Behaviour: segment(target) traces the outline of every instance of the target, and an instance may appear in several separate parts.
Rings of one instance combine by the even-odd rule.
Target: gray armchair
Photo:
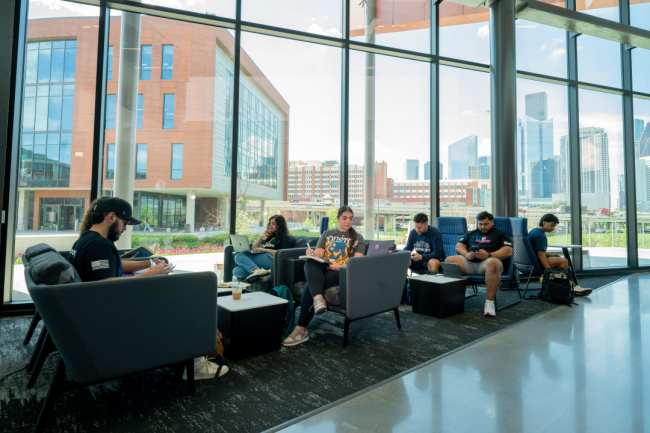
[[[189,393],[194,392],[193,359],[211,353],[216,346],[217,314],[217,281],[214,272],[189,273],[143,278],[129,278],[96,282],[50,285],[36,284],[26,272],[28,290],[47,329],[47,333],[61,358],[37,422],[35,432],[42,432],[57,397],[66,391],[168,366],[187,367]],[[67,370],[73,381],[65,380]]]
[[[272,287],[282,284],[283,278],[280,274],[284,275],[284,270],[283,266],[285,258],[296,257],[304,255],[308,245],[315,247],[319,237],[295,236],[292,239],[292,248],[277,251],[271,261],[271,283]],[[236,252],[234,250],[232,245],[226,245],[224,252],[224,258],[223,281],[228,282],[232,281],[233,276],[232,272],[237,265],[235,261]]]
[[[392,254],[373,256],[356,257],[348,260],[346,266],[341,267],[340,285],[326,289],[324,293],[324,297],[328,304],[328,310],[345,316],[344,335],[343,347],[347,346],[350,322],[394,310],[398,328],[401,329],[398,306],[401,302],[405,278],[410,260],[410,254],[398,252]]]

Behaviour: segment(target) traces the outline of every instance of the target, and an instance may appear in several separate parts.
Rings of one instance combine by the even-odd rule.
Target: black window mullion
[[[239,115],[240,74],[241,50],[241,16],[242,0],[237,0],[236,7],[236,22],[235,33],[233,77],[233,103],[231,145],[232,152],[231,155],[231,181],[230,204],[230,233],[235,235],[236,231],[237,199],[237,187],[239,167],[238,166]]]
[[[107,7],[106,0],[100,0],[99,23],[97,53],[94,126],[91,185],[90,202],[94,200],[102,194],[103,175],[104,141],[105,122],[106,112],[106,99],[107,71],[110,24],[110,11]]]

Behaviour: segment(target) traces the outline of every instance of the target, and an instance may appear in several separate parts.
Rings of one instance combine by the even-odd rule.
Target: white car
[[[353,202],[349,203],[349,206],[352,207],[360,207],[360,205],[359,204],[355,202]]]

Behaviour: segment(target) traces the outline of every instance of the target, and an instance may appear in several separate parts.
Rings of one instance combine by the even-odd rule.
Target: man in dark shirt
[[[125,230],[127,225],[137,225],[142,223],[132,216],[132,207],[127,201],[114,197],[100,197],[92,203],[84,216],[80,230],[80,237],[73,246],[67,259],[75,268],[84,282],[120,278],[124,276],[124,272],[131,273],[149,268],[150,270],[134,277],[146,277],[169,274],[170,268],[166,263],[158,259],[153,258],[153,265],[149,260],[139,261],[122,261],[114,244]],[[207,357],[194,358],[195,380],[214,378],[219,367],[216,363],[210,362]],[[220,377],[227,373],[229,367],[223,366],[220,373]],[[183,379],[188,378],[184,372]]]
[[[495,296],[501,281],[501,275],[503,267],[502,261],[512,257],[512,238],[504,232],[494,228],[494,216],[487,212],[481,212],[477,217],[478,229],[466,233],[456,246],[457,256],[448,257],[444,262],[458,264],[464,275],[484,275],[486,280],[487,296],[484,308],[484,316],[496,316],[496,311],[494,301]]]
[[[169,266],[164,262],[158,259],[153,259],[154,267],[150,261],[128,261],[122,262],[114,242],[117,241],[128,225],[137,225],[142,223],[132,216],[132,206],[127,202],[119,198],[111,197],[102,197],[94,202],[84,217],[81,228],[81,234],[69,253],[68,260],[75,268],[84,282],[124,277],[124,272],[131,273],[149,268],[148,272],[136,276],[143,277],[169,273]]]
[[[413,272],[420,273],[425,272],[430,275],[434,275],[438,273],[440,265],[440,260],[444,258],[443,242],[442,235],[437,229],[429,224],[429,220],[427,215],[423,213],[419,213],[414,216],[415,227],[409,234],[404,251],[412,251],[411,261],[409,267]]]

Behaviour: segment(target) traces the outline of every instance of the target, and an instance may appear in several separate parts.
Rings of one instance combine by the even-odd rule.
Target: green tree
[[[570,204],[566,201],[556,201],[552,203],[551,207],[554,209],[556,209],[561,206],[569,205]]]
[[[308,217],[304,220],[304,223],[308,223],[310,228],[311,229],[315,228],[314,227],[312,220]]]

